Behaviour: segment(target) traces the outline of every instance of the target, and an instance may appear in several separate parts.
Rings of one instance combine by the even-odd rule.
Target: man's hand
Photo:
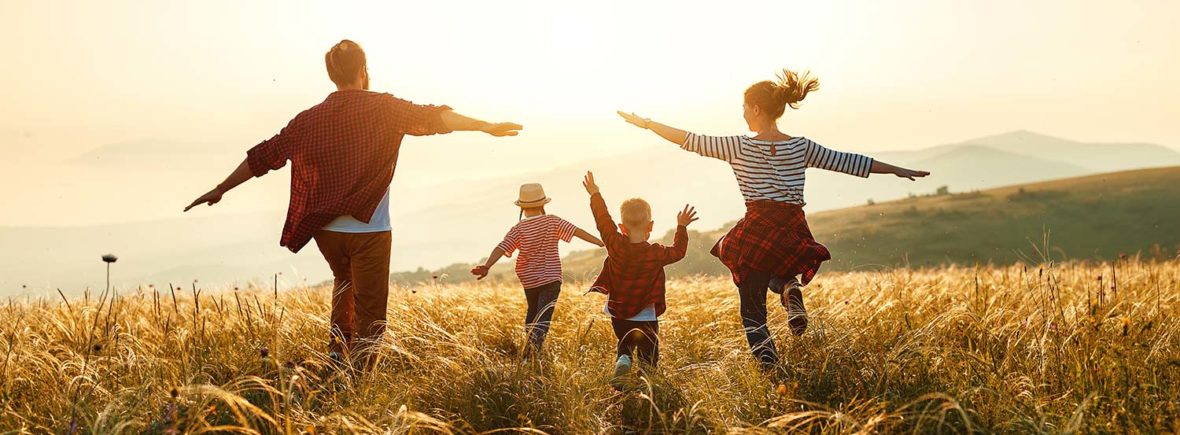
[[[678,214],[677,219],[678,225],[687,227],[690,224],[698,220],[696,210],[695,212],[695,207],[692,207],[686,204],[684,209]]]
[[[485,265],[481,265],[474,267],[470,272],[477,277],[477,280],[481,280],[485,278],[489,274],[490,268]]]
[[[917,171],[899,167],[894,173],[897,177],[906,178],[912,181],[916,179],[928,176],[930,173],[926,171]]]
[[[588,194],[593,195],[600,192],[599,187],[595,184],[594,176],[592,172],[588,171],[585,176],[582,184],[585,188]]]
[[[211,206],[219,202],[222,198],[224,192],[219,188],[214,188],[214,189],[206,193],[195,200],[183,210],[186,212],[199,204],[205,203]]]
[[[522,125],[514,123],[488,123],[480,130],[493,136],[501,137],[506,136],[514,136],[518,135],[519,131],[523,129]]]
[[[625,121],[638,127],[646,129],[650,127],[651,120],[646,118],[641,117],[634,113],[626,113],[621,111],[617,111],[617,114],[622,117]]]

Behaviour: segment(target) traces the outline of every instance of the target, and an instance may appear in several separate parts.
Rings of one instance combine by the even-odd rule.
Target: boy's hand
[[[696,210],[695,212],[695,207],[692,207],[686,204],[685,208],[678,214],[677,219],[678,225],[687,227],[690,224],[698,220]]]
[[[589,195],[593,195],[600,192],[599,187],[595,184],[594,176],[592,172],[588,171],[586,174],[582,183]]]
[[[470,271],[473,275],[477,276],[477,280],[481,280],[485,278],[489,273],[490,268],[485,265],[480,265],[475,267]]]

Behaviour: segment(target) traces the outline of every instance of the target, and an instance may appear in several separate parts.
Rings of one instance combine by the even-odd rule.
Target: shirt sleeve
[[[520,240],[518,228],[515,225],[506,235],[504,239],[497,245],[497,248],[504,252],[505,257],[511,257],[513,252],[514,252],[519,248]]]
[[[591,196],[591,208],[601,239],[604,243],[609,255],[615,255],[627,242],[623,236],[619,232],[615,223],[611,217],[601,193],[596,193]]]
[[[868,177],[873,163],[873,159],[863,155],[832,150],[824,147],[808,139],[806,143],[805,160],[807,167],[811,167],[849,174],[860,177]]]
[[[675,233],[673,246],[669,247],[663,246],[659,246],[658,259],[664,266],[669,265],[677,262],[684,258],[687,252],[688,244],[688,234],[685,226],[678,226]]]
[[[448,133],[452,132],[441,119],[441,112],[452,110],[449,106],[421,105],[389,95],[390,102],[387,114],[387,120],[395,130],[401,133],[418,136]]]
[[[574,236],[577,229],[574,225],[563,219],[555,216],[557,225],[556,226],[556,234],[559,239],[565,242],[570,242]]]
[[[688,133],[684,142],[681,146],[682,149],[698,154],[702,156],[714,158],[728,162],[732,162],[740,152],[741,148],[741,136],[711,136],[699,135],[692,133]]]
[[[282,168],[291,157],[295,141],[294,126],[298,118],[294,119],[275,136],[256,145],[247,151],[247,163],[254,177],[260,177],[270,171]]]

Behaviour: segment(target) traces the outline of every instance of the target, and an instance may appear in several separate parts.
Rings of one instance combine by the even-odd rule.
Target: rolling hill
[[[188,142],[141,141],[107,145],[72,159],[62,168],[32,172],[72,171],[79,182],[58,177],[30,176],[21,188],[0,192],[2,211],[51,209],[78,210],[42,226],[0,226],[0,295],[22,294],[25,286],[45,292],[59,286],[68,293],[102,285],[103,275],[97,256],[111,251],[123,257],[112,279],[121,286],[191,282],[194,278],[213,286],[267,278],[278,272],[293,282],[318,281],[328,278],[328,271],[313,246],[294,256],[277,245],[290,175],[281,172],[250,183],[215,208],[181,215],[178,209],[241,158],[241,150]],[[433,277],[431,270],[456,262],[475,261],[486,254],[516,220],[518,211],[511,204],[520,183],[541,182],[554,200],[548,209],[587,229],[593,226],[579,178],[585,170],[595,170],[609,202],[637,196],[650,200],[656,213],[657,234],[672,229],[674,210],[691,201],[702,213],[699,228],[719,228],[739,218],[744,208],[730,169],[722,162],[701,158],[654,138],[631,154],[598,158],[568,165],[552,165],[543,154],[519,166],[544,169],[512,176],[430,182],[422,177],[430,165],[405,164],[392,186],[394,239],[393,270],[424,268],[417,276]],[[933,191],[942,185],[959,192],[1087,175],[1097,172],[1180,164],[1180,153],[1158,145],[1079,142],[1019,131],[911,151],[868,153],[887,162],[930,170],[933,176],[916,182],[879,175],[867,180],[819,170],[807,171],[807,210],[818,218],[823,211],[858,206],[875,199],[879,211],[887,208],[885,201]],[[430,157],[412,146],[405,161]],[[113,223],[62,227],[64,221]],[[563,245],[563,254],[588,247],[584,244]],[[852,144],[827,144],[837,149],[866,149]]]
[[[920,267],[944,264],[1008,264],[1023,260],[1070,259],[1110,260],[1122,254],[1174,257],[1180,250],[1180,166],[1110,173],[968,192],[924,196],[811,214],[808,218],[816,238],[830,248],[835,259],[825,264],[825,270],[854,270],[887,268],[905,265]],[[719,230],[690,233],[690,248],[685,260],[667,269],[670,276],[727,273],[707,251],[732,224]],[[568,277],[583,278],[598,273],[605,251],[599,250],[573,252],[563,260]],[[467,265],[458,264],[438,271],[394,274],[393,280],[402,284],[438,278],[450,281],[468,281]],[[495,269],[493,279],[512,279],[511,267],[502,264]],[[670,233],[661,241],[670,242]]]

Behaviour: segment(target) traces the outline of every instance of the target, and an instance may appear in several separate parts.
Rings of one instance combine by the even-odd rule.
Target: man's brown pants
[[[361,233],[345,233],[321,230],[313,236],[319,249],[328,263],[334,275],[334,287],[331,305],[331,351],[346,354],[350,352],[360,352],[380,339],[385,330],[389,283],[391,247],[391,232]]]

